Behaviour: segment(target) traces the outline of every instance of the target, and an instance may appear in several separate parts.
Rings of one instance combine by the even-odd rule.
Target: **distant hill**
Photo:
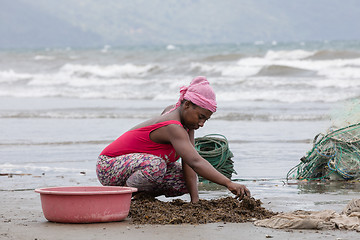
[[[102,37],[96,33],[89,31],[85,31],[73,24],[57,17],[36,7],[20,1],[0,0],[0,48],[26,48],[49,47],[78,46],[83,46],[84,42],[87,45],[97,45],[102,41]]]
[[[360,32],[357,25],[360,21],[360,0],[304,0],[300,1],[276,0],[141,0],[36,0],[0,0],[0,48],[68,47],[82,47],[101,46],[105,44],[116,45],[161,44],[196,44],[231,43],[260,41],[285,41],[351,39],[360,39]]]

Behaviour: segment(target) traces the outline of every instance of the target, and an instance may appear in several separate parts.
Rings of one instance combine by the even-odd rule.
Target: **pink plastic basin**
[[[81,187],[53,187],[49,188],[35,189],[35,192],[40,193],[42,207],[45,218],[50,221],[64,223],[84,223],[103,222],[120,221],[125,219],[129,212],[132,193],[137,191],[137,188],[110,186],[83,186]]]

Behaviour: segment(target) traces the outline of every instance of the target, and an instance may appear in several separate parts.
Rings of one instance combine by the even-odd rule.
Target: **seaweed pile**
[[[261,207],[261,201],[253,198],[246,197],[240,201],[232,197],[211,200],[201,200],[197,203],[191,203],[178,199],[168,202],[164,202],[156,199],[146,198],[132,200],[129,215],[130,219],[133,224],[201,224],[221,222],[226,222],[239,223],[253,221],[272,217],[277,214]]]

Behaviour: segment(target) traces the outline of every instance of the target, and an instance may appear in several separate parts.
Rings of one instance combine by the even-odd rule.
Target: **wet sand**
[[[129,218],[121,222],[86,224],[62,224],[49,222],[43,217],[40,200],[40,196],[32,190],[5,190],[1,191],[2,205],[0,209],[0,239],[15,239],[13,240],[42,239],[75,239],[79,240],[84,239],[145,239],[149,240],[176,239],[261,239],[271,238],[276,239],[357,239],[360,234],[354,231],[342,231],[338,230],[332,231],[304,230],[278,230],[258,227],[254,226],[252,222],[240,223],[226,223],[222,222],[203,224],[154,225],[145,224],[133,224]]]

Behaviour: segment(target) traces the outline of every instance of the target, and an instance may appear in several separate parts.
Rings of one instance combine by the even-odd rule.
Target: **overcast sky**
[[[260,41],[297,41],[320,40],[355,40],[360,39],[360,0],[205,0],[60,0],[0,0],[0,48],[21,48],[67,46],[81,47],[110,45],[185,44],[232,43]]]

